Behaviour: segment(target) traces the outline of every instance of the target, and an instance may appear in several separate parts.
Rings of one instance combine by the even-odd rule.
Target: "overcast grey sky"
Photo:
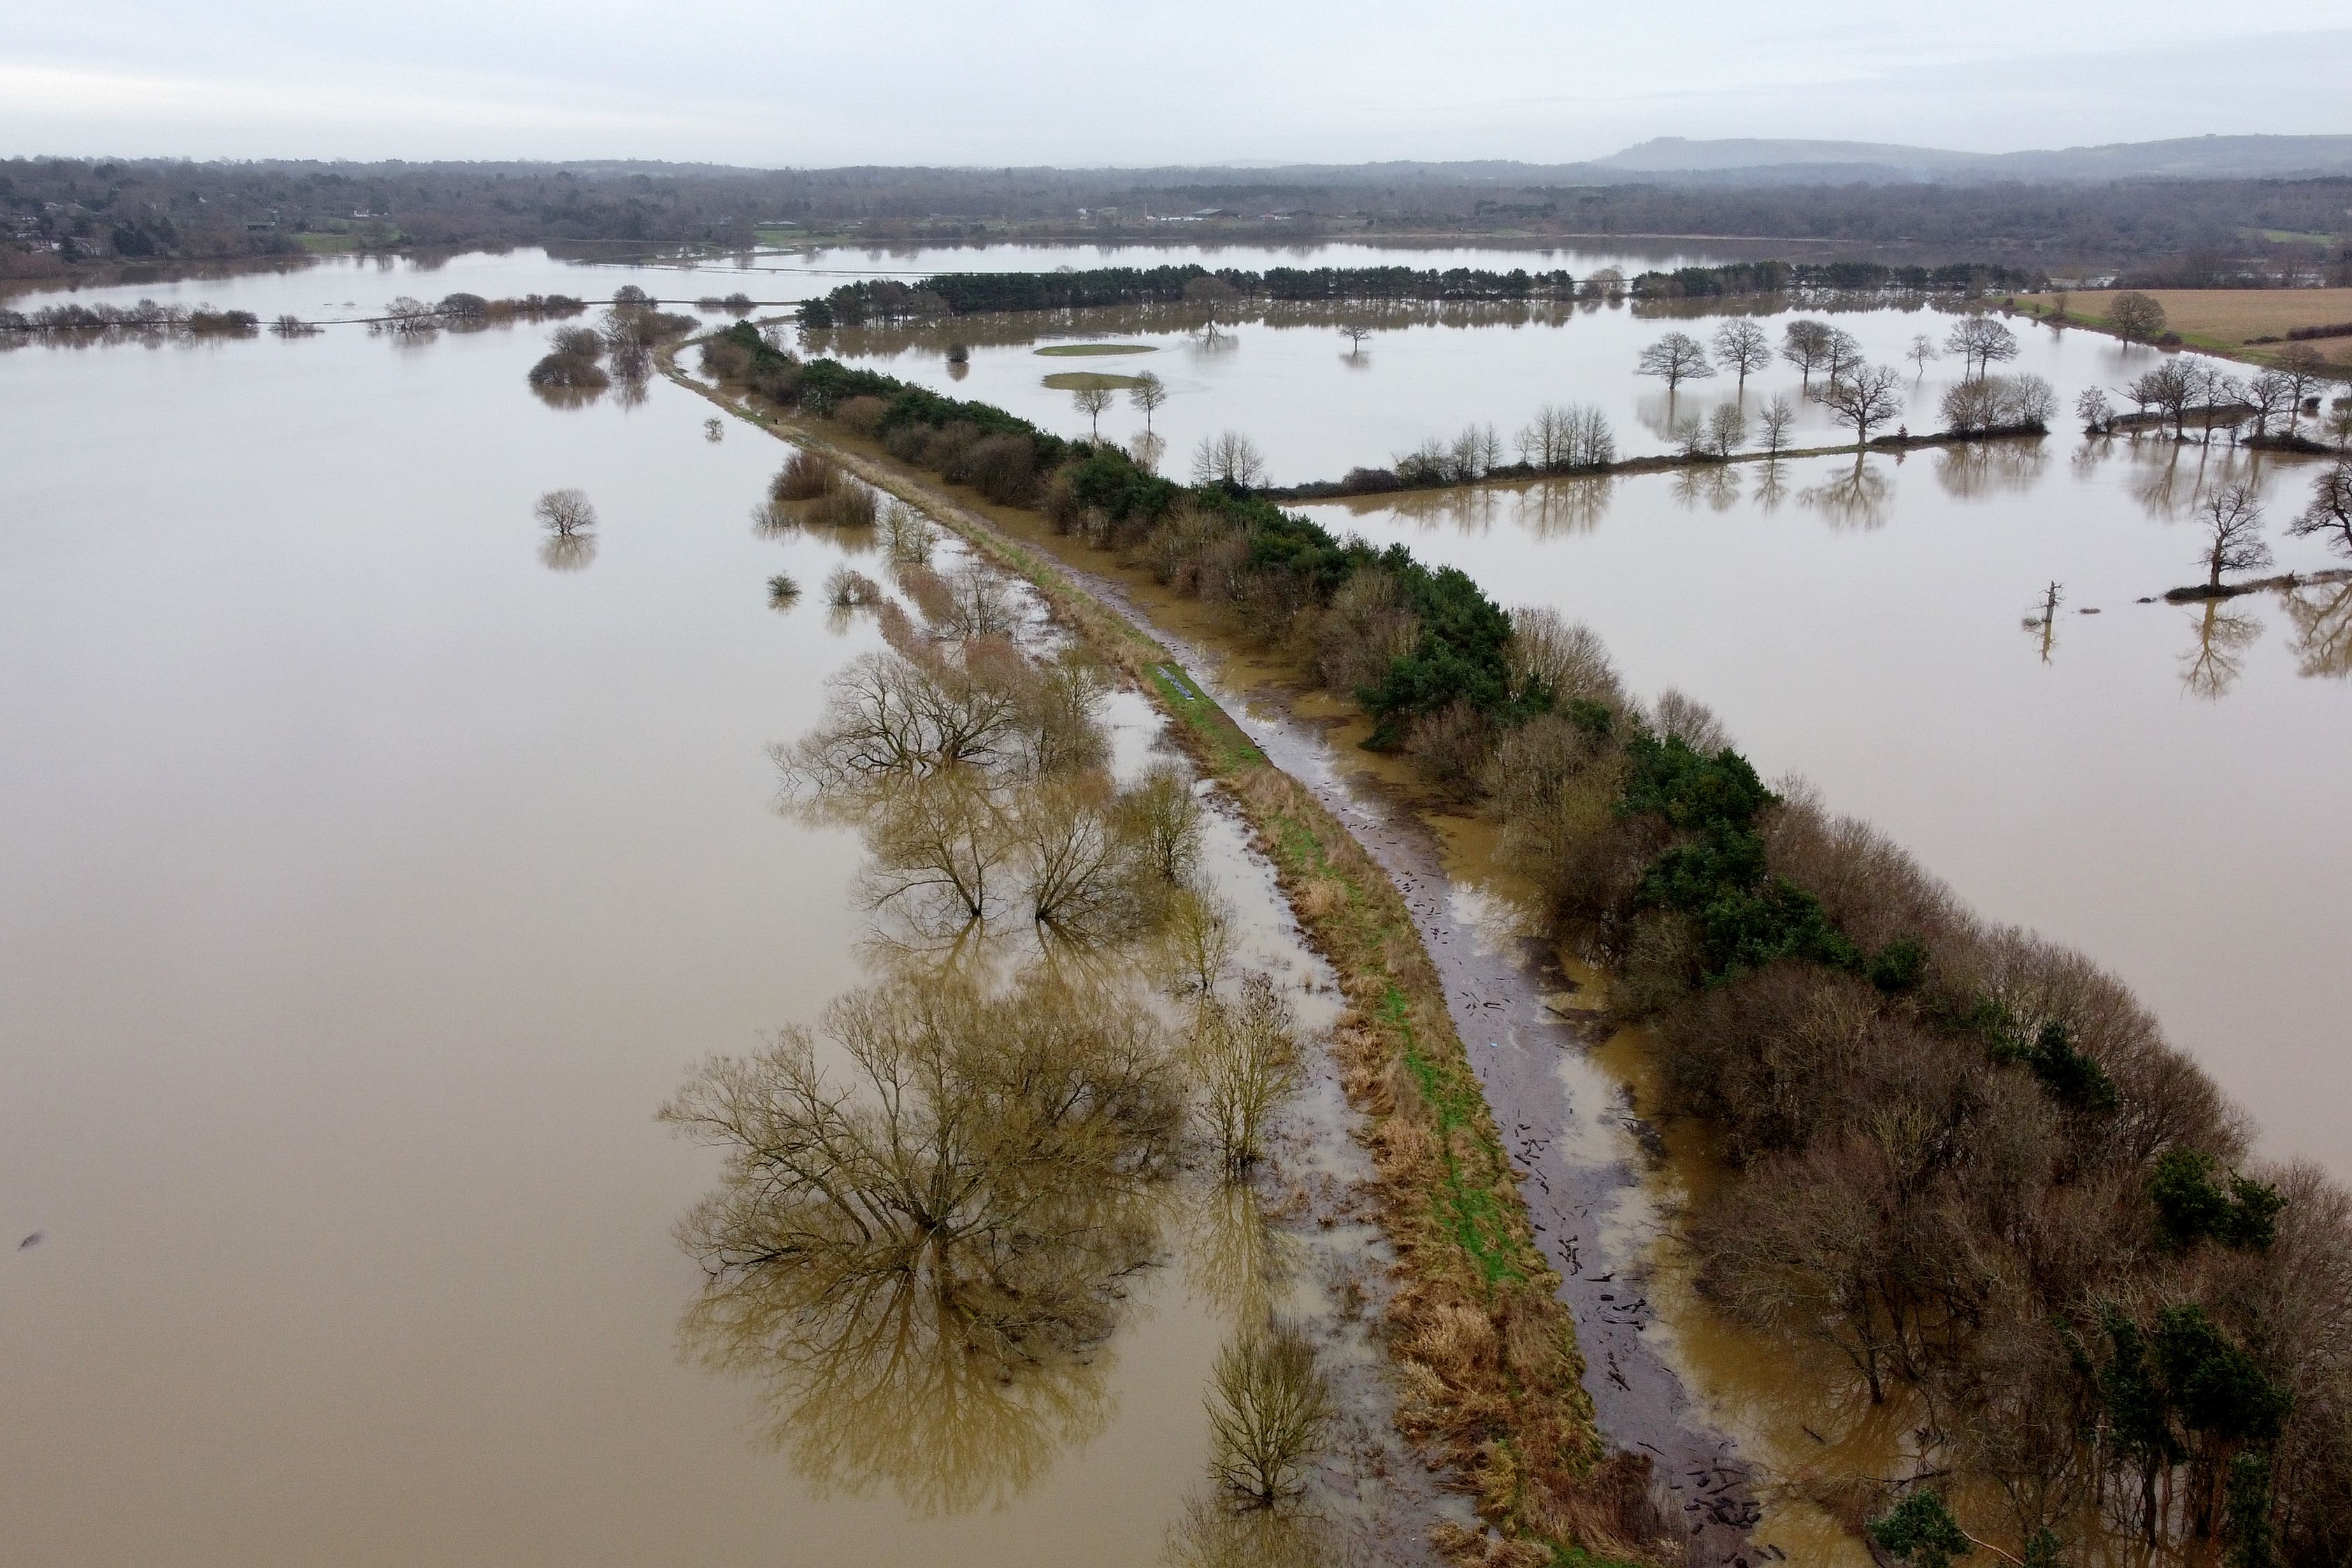
[[[2189,0],[1986,0],[1961,5],[1857,0],[1680,0],[1666,5],[1567,5],[1557,0],[1283,4],[1259,0],[1083,0],[677,1],[415,0],[381,6],[321,5],[315,0],[79,0],[74,5],[16,6],[0,39],[0,152],[343,158],[641,157],[771,165],[869,162],[1123,164],[1497,158],[1553,162],[1601,155],[1655,135],[1854,138],[1990,152],[2197,134],[2352,132],[2352,26],[2314,30],[2314,7],[2215,6]]]

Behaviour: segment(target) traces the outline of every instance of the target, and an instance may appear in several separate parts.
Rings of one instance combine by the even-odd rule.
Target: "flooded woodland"
[[[1362,1106],[1346,1096],[1348,1001],[1264,841],[1144,694],[1023,582],[884,497],[870,526],[826,527],[772,497],[792,448],[656,372],[571,399],[525,386],[548,334],[530,323],[402,336],[339,324],[312,338],[34,343],[0,353],[10,451],[0,566],[6,726],[0,1195],[19,1236],[0,1304],[10,1388],[6,1510],[27,1561],[71,1563],[1201,1562],[1432,1562],[1431,1535],[1467,1542],[1474,1503],[1416,1453],[1382,1318],[1399,1276]],[[2252,1120],[2255,1152],[2352,1173],[2336,1107],[2352,1086],[2329,936],[2352,854],[2333,799],[2352,769],[2352,610],[2339,583],[2182,607],[2158,596],[2200,577],[2198,502],[2231,482],[2257,487],[2284,571],[2336,565],[2317,542],[2280,538],[2318,465],[2229,444],[2078,436],[2063,418],[2041,440],[1409,492],[1297,509],[1599,633],[1633,702],[1696,696],[1768,779],[1798,778],[1915,855],[1969,907],[2080,949],[2117,974]],[[1604,978],[1548,929],[1493,824],[1433,789],[1301,666],[1134,560],[985,507],[985,516],[1152,629],[1266,755],[1345,822],[1404,896],[1561,1283],[1602,1437],[1658,1456],[1661,1508],[1717,1529],[1722,1560],[1868,1561],[1814,1475],[1906,1460],[1916,1408],[1857,1401],[1850,1366],[1745,1328],[1700,1294],[1675,1220],[1726,1177],[1722,1146],[1674,1116],[1655,1041],[1611,1021]],[[1175,476],[1202,436],[1246,432],[1278,484],[1335,478],[1477,423],[1511,433],[1546,402],[1600,407],[1629,456],[1665,452],[1684,414],[1792,392],[1791,367],[1664,390],[1632,372],[1643,345],[1714,317],[1611,304],[1391,310],[1353,347],[1330,311],[1104,312],[827,332],[798,345],[1085,436],[1062,373],[1150,367],[1172,394],[1152,419]],[[341,322],[402,295],[749,296],[756,320],[848,277],[1191,259],[1012,247],[964,253],[760,255],[741,266],[581,267],[528,253],[130,286],[105,292]],[[1903,356],[1954,318],[1927,303],[1822,313],[1905,371],[1908,424],[1924,432],[1958,365]],[[2156,351],[2017,320],[2017,363],[2073,397],[2137,375]],[[1235,1467],[1233,1389],[1314,1385],[1304,1460]],[[1654,256],[1331,250],[1214,256],[1208,265],[1648,266]],[[568,488],[593,501],[593,527],[550,535],[533,503]],[[1073,360],[1039,349],[1102,341],[1139,351]],[[1838,438],[1808,404],[1797,444]]]

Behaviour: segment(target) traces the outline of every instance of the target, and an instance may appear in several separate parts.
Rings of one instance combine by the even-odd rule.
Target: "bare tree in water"
[[[594,507],[581,489],[568,487],[546,492],[534,506],[534,515],[554,537],[570,538],[593,528],[597,519]]]
[[[2273,556],[2262,535],[2263,517],[2258,488],[2251,483],[2238,482],[2224,486],[2200,502],[2199,510],[2208,534],[2207,544],[2199,559],[2208,570],[2207,588],[2220,590],[2225,573],[2256,570],[2273,564]]]

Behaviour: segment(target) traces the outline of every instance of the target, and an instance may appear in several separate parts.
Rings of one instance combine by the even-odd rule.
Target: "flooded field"
[[[12,460],[0,553],[5,801],[0,1197],[14,1239],[0,1301],[10,1554],[42,1563],[767,1563],[789,1556],[882,1563],[1152,1560],[1205,1474],[1204,1383],[1234,1322],[1202,1177],[1179,1178],[1106,1338],[1045,1387],[985,1379],[956,1398],[906,1400],[829,1361],[856,1399],[777,1405],[757,1367],[680,1327],[704,1276],[672,1232],[713,1180],[718,1160],[654,1119],[706,1053],[747,1054],[876,975],[857,828],[779,810],[773,745],[817,720],[829,674],[883,645],[872,616],[829,616],[819,586],[845,561],[879,573],[870,545],[751,523],[785,447],[744,427],[710,439],[701,402],[656,382],[648,397],[549,409],[522,385],[541,334],[526,329],[399,345],[363,336],[0,356]],[[1213,811],[1202,852],[1235,914],[1234,962],[1280,978],[1307,1030],[1330,1013],[1265,868]],[[1304,1179],[1349,1180],[1337,1102],[1326,1088],[1284,1133]],[[1328,1317],[1330,1268],[1379,1266],[1361,1228],[1341,1227],[1282,1290],[1296,1311]],[[541,539],[533,498],[562,486],[585,491],[601,521],[570,547]],[[1378,1386],[1357,1379],[1345,1464],[1393,1458]],[[1157,721],[1133,695],[1105,713],[1122,768],[1151,754]],[[1370,1520],[1381,1503],[1345,1487],[1326,1502]],[[1360,1333],[1333,1321],[1333,1354],[1361,1361]],[[770,602],[779,571],[806,589],[789,611]]]
[[[872,1398],[779,1407],[762,1379],[714,1371],[679,1321],[705,1279],[673,1233],[719,1166],[653,1117],[707,1052],[747,1053],[880,974],[858,826],[780,808],[773,746],[817,723],[830,676],[886,643],[873,615],[828,615],[822,586],[839,565],[887,578],[870,542],[751,523],[785,448],[667,383],[557,409],[523,386],[546,329],[526,325],[402,343],[341,325],[313,340],[26,346],[0,355],[0,410],[14,438],[0,549],[5,909],[0,909],[1,1221],[17,1227],[0,1310],[11,1421],[0,1497],[29,1562],[743,1563],[788,1556],[891,1563],[1148,1562],[1203,1475],[1202,1387],[1233,1322],[1229,1262],[1197,1171],[1174,1183],[1160,1245],[1073,1375],[1015,1407],[977,1385],[965,1426],[922,1430]],[[1599,630],[1637,693],[1679,687],[1714,706],[1765,772],[1795,772],[1909,849],[1981,911],[2078,946],[2124,977],[2261,1125],[2263,1149],[2352,1169],[2334,1107],[2352,1087],[2329,936],[2352,852],[2334,802],[2352,763],[2352,597],[2340,585],[2189,608],[2136,601],[2197,577],[2196,499],[2238,478],[2261,487],[2283,570],[2334,565],[2315,542],[2281,539],[2314,466],[2147,438],[2084,443],[2065,422],[2042,441],[1385,497],[1307,508],[1326,526],[1464,569],[1505,604],[1549,604]],[[1202,434],[1245,431],[1281,482],[1333,477],[1477,422],[1509,434],[1544,402],[1600,406],[1627,455],[1665,451],[1676,419],[1798,390],[1791,366],[1664,391],[1631,371],[1658,334],[1722,322],[1601,305],[1522,314],[1402,311],[1353,352],[1328,314],[1223,319],[1216,339],[1165,314],[959,323],[952,332],[832,334],[819,347],[1079,435],[1088,422],[1048,375],[1151,368],[1176,394],[1154,417],[1175,472]],[[693,269],[571,266],[532,252],[139,285],[101,291],[316,318],[372,314],[394,294],[801,298],[855,277],[1193,260],[1198,252],[1008,249],[772,256]],[[1234,821],[1211,812],[1204,852],[1238,914],[1244,963],[1277,976],[1307,1030],[1329,1021],[1327,984]],[[1789,1380],[1740,1376],[1747,1340],[1715,1337],[1665,1280],[1664,1338],[1764,1459],[1790,1465]],[[1928,308],[1837,314],[1875,361],[1904,361],[1909,427],[1926,431],[1958,365],[1902,357],[1951,320]],[[1475,852],[1415,862],[1433,936],[1510,960]],[[2155,354],[2019,320],[2016,363],[2073,395],[2136,376]],[[1641,266],[1711,257],[1330,249],[1200,255],[1214,265]],[[1617,1089],[1641,1072],[1622,1047],[1558,1085],[1592,1165],[1633,1159]],[[1395,1460],[1362,1376],[1349,1455],[1323,1482],[1343,1517],[1438,1505],[1365,1480]],[[1339,1224],[1291,1289],[1360,1374],[1367,1342],[1334,1316],[1332,1281],[1378,1260],[1363,1227]],[[1346,1183],[1345,1112],[1325,1075],[1284,1133],[1286,1180]],[[530,518],[534,497],[582,488],[602,514],[590,542],[551,549]],[[1124,695],[1106,710],[1122,778],[1160,753],[1150,710]],[[1488,1088],[1528,1075],[1544,1009],[1530,994]],[[1629,1347],[1645,1325],[1609,1281],[1584,1302]],[[1672,1182],[1632,1201],[1620,1249],[1637,1256]],[[1106,339],[1152,350],[1090,361],[1035,350]],[[2049,627],[2022,626],[2052,581],[2063,600]],[[1587,1383],[1612,1406],[1605,1347]],[[1835,439],[1810,404],[1796,437]]]

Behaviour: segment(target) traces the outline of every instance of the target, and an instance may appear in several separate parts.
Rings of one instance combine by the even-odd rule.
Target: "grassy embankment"
[[[1646,1464],[1604,1458],[1559,1281],[1539,1252],[1514,1170],[1449,1013],[1442,983],[1394,884],[1312,792],[1276,768],[1155,638],[1079,586],[1053,560],[992,521],[990,502],[895,462],[852,429],[775,409],[750,410],[680,375],[666,353],[663,366],[677,382],[776,435],[825,455],[954,530],[989,560],[1028,580],[1099,657],[1120,669],[1160,706],[1202,770],[1225,787],[1244,813],[1308,939],[1335,967],[1349,1008],[1334,1039],[1349,1097],[1364,1117],[1378,1174],[1381,1222],[1402,1263],[1399,1287],[1386,1312],[1389,1343],[1403,1383],[1398,1425],[1455,1468],[1503,1541],[1496,1557],[1455,1539],[1453,1551],[1520,1568],[1638,1561],[1617,1521],[1638,1511]]]

